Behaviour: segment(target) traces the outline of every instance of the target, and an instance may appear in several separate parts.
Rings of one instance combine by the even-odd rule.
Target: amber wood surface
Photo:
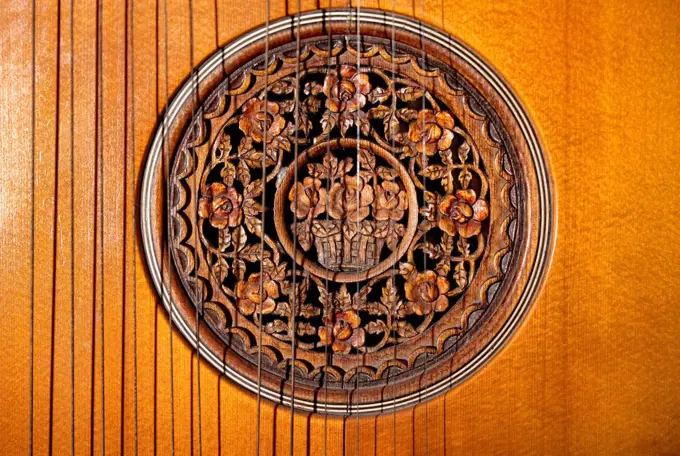
[[[455,35],[481,53],[506,77],[530,113],[550,156],[558,204],[558,236],[551,272],[531,314],[506,348],[473,377],[441,398],[397,414],[362,419],[346,419],[298,414],[295,420],[295,454],[382,454],[407,454],[675,454],[680,452],[680,309],[679,184],[676,176],[680,146],[677,76],[680,72],[680,11],[673,1],[445,1],[396,2],[396,12],[414,15]],[[193,1],[167,0],[168,58],[165,62],[164,2],[134,0],[134,33],[124,2],[104,1],[102,22],[98,25],[95,1],[76,0],[73,13],[69,2],[39,1],[35,13],[35,75],[32,71],[32,2],[2,2],[0,134],[3,168],[0,174],[0,333],[3,337],[0,391],[0,454],[67,454],[71,452],[72,435],[76,454],[170,454],[174,443],[175,454],[255,454],[255,397],[234,387],[208,365],[200,362],[200,416],[196,354],[177,332],[170,335],[169,322],[147,276],[133,219],[141,166],[158,116],[165,104],[166,67],[171,95],[191,72],[190,23],[193,19],[195,64],[221,44],[264,22],[264,2]],[[290,410],[264,402],[262,418],[262,454],[288,454]],[[295,13],[294,2],[272,1],[272,18]],[[97,77],[97,25],[102,31],[102,78]],[[97,91],[102,94],[103,129],[96,129]],[[74,364],[71,360],[71,293],[74,306]],[[392,2],[361,1],[361,6],[392,9]],[[102,163],[96,161],[97,134],[102,139]],[[32,88],[35,92],[35,131],[31,117]],[[171,358],[175,411],[171,410]],[[303,1],[303,10],[316,9],[315,2]],[[70,94],[73,83],[74,108],[71,126]],[[70,22],[73,18],[74,48],[70,47]],[[134,38],[134,62],[129,48],[131,34]],[[32,186],[31,158],[34,151],[35,166]],[[33,391],[30,385],[32,339]]]

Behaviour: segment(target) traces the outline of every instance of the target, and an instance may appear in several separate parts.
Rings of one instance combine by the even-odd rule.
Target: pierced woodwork
[[[526,145],[505,105],[476,70],[429,40],[422,51],[414,47],[415,36],[400,32],[393,51],[384,30],[367,24],[359,47],[354,37],[342,35],[331,22],[323,34],[317,25],[304,27],[299,63],[295,57],[295,45],[274,34],[266,68],[260,43],[215,66],[191,99],[183,102],[176,120],[167,127],[165,188],[157,190],[155,233],[167,232],[172,269],[163,270],[177,311],[188,328],[196,328],[203,348],[217,359],[212,363],[236,371],[253,385],[260,351],[263,359],[262,388],[290,401],[290,378],[296,376],[295,398],[306,408],[333,413],[352,412],[352,401],[366,405],[386,403],[440,384],[480,353],[497,334],[516,307],[518,295],[527,279],[520,273],[536,242],[530,218],[536,184]],[[300,66],[300,85],[296,87],[296,65]],[[293,339],[295,343],[295,367],[291,366]],[[194,319],[197,306],[202,323]]]

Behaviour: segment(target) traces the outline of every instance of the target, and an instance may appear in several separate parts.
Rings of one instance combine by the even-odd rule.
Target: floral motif
[[[250,136],[255,142],[262,142],[264,137],[265,121],[266,119],[267,133],[267,143],[271,143],[284,129],[286,122],[284,118],[280,113],[280,107],[278,103],[272,102],[267,102],[266,112],[264,108],[264,102],[258,98],[252,98],[243,105],[241,118],[239,122],[239,127],[243,133]]]
[[[365,184],[364,178],[360,176],[353,176],[345,175],[341,182],[334,183],[329,192],[328,212],[330,216],[336,219],[346,219],[353,222],[357,222],[362,220],[368,216],[370,212],[370,206],[374,200],[374,192],[372,187]]]
[[[290,191],[289,196],[291,203],[290,207],[291,211],[295,213],[299,219],[304,219],[308,217],[315,217],[325,211],[326,199],[326,188],[321,188],[322,184],[320,179],[309,177],[305,177],[302,183],[298,182]]]
[[[341,67],[339,76],[335,73],[328,74],[324,80],[323,91],[327,98],[326,103],[326,108],[335,113],[344,112],[354,112],[364,107],[366,103],[366,95],[370,92],[371,87],[367,73],[358,73],[357,68],[345,65]]]
[[[272,279],[267,272],[261,274],[257,273],[250,275],[247,281],[238,281],[236,288],[236,295],[238,299],[237,306],[245,315],[250,315],[256,312],[261,304],[263,314],[270,314],[275,310],[276,306],[275,299],[279,298],[279,288],[277,282]],[[262,291],[260,294],[260,282],[262,282]]]
[[[357,348],[364,346],[365,342],[365,330],[360,327],[361,320],[358,314],[354,309],[342,312],[336,312],[330,316],[322,318],[324,325],[317,330],[321,345],[326,345],[331,344],[333,351],[340,353],[348,353],[352,347]],[[330,335],[327,326],[333,326]]]
[[[430,156],[439,151],[447,150],[451,146],[454,135],[453,133],[454,123],[453,117],[448,112],[442,111],[436,113],[431,110],[423,110],[418,113],[417,118],[410,123],[408,135],[414,146],[416,151]]]
[[[377,221],[391,220],[397,221],[403,218],[404,213],[408,206],[406,193],[396,182],[388,181],[383,181],[380,186],[376,187],[376,196],[375,207],[373,215]]]
[[[243,212],[241,207],[242,197],[234,187],[227,186],[219,182],[210,184],[199,201],[198,211],[200,218],[208,218],[211,224],[216,228],[221,229],[238,226],[242,220]]]
[[[431,313],[432,311],[441,312],[447,309],[449,304],[448,298],[445,294],[450,288],[448,280],[444,277],[437,274],[434,271],[428,270],[421,273],[411,275],[405,285],[405,296],[409,300],[410,306],[415,314],[422,316]]]
[[[446,195],[439,204],[439,211],[441,215],[439,219],[439,227],[445,232],[450,235],[460,234],[461,237],[468,238],[479,234],[481,230],[481,222],[487,218],[489,214],[488,203],[482,199],[478,199],[474,190],[470,189],[456,191],[455,195]]]

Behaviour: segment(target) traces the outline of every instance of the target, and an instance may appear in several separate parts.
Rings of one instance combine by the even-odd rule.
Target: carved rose
[[[309,216],[314,217],[324,212],[326,203],[326,189],[321,187],[322,183],[320,179],[309,177],[305,177],[303,182],[299,182],[290,190],[289,199],[291,202],[290,209],[296,214],[298,218],[303,219]]]
[[[318,335],[322,345],[332,344],[333,352],[348,353],[352,347],[356,348],[361,347],[365,344],[365,330],[359,327],[361,322],[358,314],[355,310],[350,310],[345,312],[337,312],[330,317],[324,317],[323,320],[324,325],[318,329]],[[332,334],[330,334],[326,327],[332,325]]]
[[[327,209],[330,216],[336,219],[347,219],[354,222],[360,221],[367,217],[370,211],[369,206],[373,203],[374,197],[373,187],[366,185],[362,177],[345,175],[342,182],[335,182],[331,188],[328,196],[329,200]]]
[[[242,197],[233,186],[228,187],[221,183],[217,182],[210,185],[199,200],[198,213],[201,218],[208,218],[210,223],[216,228],[220,229],[237,226],[241,223],[243,212],[241,208]]]
[[[435,154],[437,150],[445,150],[450,147],[454,136],[453,132],[454,124],[453,117],[447,112],[442,111],[436,113],[431,110],[423,110],[418,113],[417,119],[412,121],[409,126],[409,138],[413,143],[417,151],[429,155]]]
[[[449,283],[446,278],[435,273],[434,271],[429,270],[418,274],[413,274],[407,281],[405,285],[405,295],[409,302],[411,307],[416,314],[420,316],[429,314],[433,311],[441,312],[447,309],[449,303],[448,298],[445,294],[449,289]]]
[[[456,191],[455,195],[446,195],[439,204],[439,211],[441,214],[439,221],[439,227],[444,231],[450,235],[454,235],[458,232],[463,238],[468,238],[479,234],[481,230],[481,222],[488,217],[489,211],[487,202],[481,199],[477,199],[475,191],[471,189]]]
[[[403,217],[404,213],[408,206],[406,192],[400,188],[396,182],[384,181],[376,189],[376,196],[375,207],[373,216],[377,221],[392,220],[398,221]]]
[[[265,120],[266,118],[267,134],[267,143],[270,143],[277,136],[281,133],[285,126],[285,119],[279,114],[280,110],[278,103],[272,102],[268,102],[266,112],[264,108],[264,101],[257,98],[249,99],[243,106],[241,118],[239,122],[239,127],[243,133],[250,136],[255,142],[262,142],[264,136]]]
[[[272,279],[268,273],[255,273],[250,275],[247,281],[239,281],[236,286],[237,306],[245,315],[250,315],[257,311],[262,303],[262,314],[268,314],[274,311],[276,307],[275,299],[279,297],[279,291],[278,284]],[[262,279],[262,293],[260,293],[260,282]]]
[[[355,67],[343,65],[340,70],[340,75],[333,73],[326,76],[323,87],[323,91],[327,98],[326,103],[326,107],[332,112],[354,112],[362,108],[366,102],[366,95],[370,92],[371,88],[368,75],[364,73],[358,73]]]

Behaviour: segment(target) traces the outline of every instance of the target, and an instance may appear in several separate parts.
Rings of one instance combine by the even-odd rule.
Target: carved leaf
[[[368,94],[368,101],[372,103],[381,103],[388,99],[391,95],[390,91],[385,89],[381,87],[377,87]]]
[[[239,160],[236,171],[239,179],[243,185],[248,185],[251,179],[250,172],[249,168],[244,160]]]
[[[320,315],[320,309],[317,307],[311,304],[303,304],[299,306],[299,312],[298,310],[299,315],[305,318],[312,318],[317,316]]]
[[[240,259],[235,259],[233,262],[233,270],[238,280],[244,280],[246,265],[244,261]]]
[[[468,143],[467,142],[463,142],[458,149],[458,154],[459,160],[463,163],[467,160],[469,152],[470,152],[470,147]]]
[[[228,161],[224,163],[224,167],[220,173],[223,180],[226,185],[229,186],[233,185],[237,175],[236,168],[232,162]]]
[[[256,197],[262,194],[262,182],[259,178],[246,185],[244,192],[244,197],[247,199]]]
[[[454,279],[460,288],[464,288],[467,284],[468,277],[464,265],[461,261],[459,264],[458,262],[454,268],[453,280]]]
[[[212,269],[219,281],[222,282],[228,277],[230,269],[229,265],[225,258],[221,257],[218,257],[216,262],[212,265]]]
[[[270,334],[279,333],[284,333],[288,332],[288,325],[282,320],[277,319],[273,321],[266,324],[264,329],[266,333]]]
[[[240,227],[235,228],[232,234],[232,237],[235,251],[238,252],[242,250],[245,246],[247,241],[247,235],[243,226],[238,226]]]
[[[244,224],[249,231],[259,237],[262,237],[262,223],[260,219],[256,217],[250,216],[246,216]]]
[[[418,334],[411,324],[404,320],[399,320],[396,324],[396,331],[399,336],[406,338],[412,337]]]
[[[375,320],[369,322],[366,327],[366,331],[370,334],[379,334],[384,333],[388,331],[388,329],[385,323],[381,320]]]
[[[383,105],[379,105],[369,110],[368,114],[368,118],[371,119],[383,119],[388,115],[391,113],[391,109],[388,107]]]
[[[352,306],[352,301],[350,293],[349,293],[345,284],[342,285],[340,289],[335,296],[338,307],[343,311],[350,310]]]
[[[444,166],[438,164],[434,164],[426,167],[419,172],[419,174],[429,179],[435,180],[441,178],[445,174],[447,170]]]
[[[464,168],[460,173],[458,179],[464,189],[468,187],[470,182],[472,178],[472,174],[470,172],[467,168]]]
[[[397,90],[397,96],[403,101],[407,102],[411,101],[416,100],[422,97],[424,93],[423,89],[416,87],[412,87],[408,86],[410,87],[405,87]]]

